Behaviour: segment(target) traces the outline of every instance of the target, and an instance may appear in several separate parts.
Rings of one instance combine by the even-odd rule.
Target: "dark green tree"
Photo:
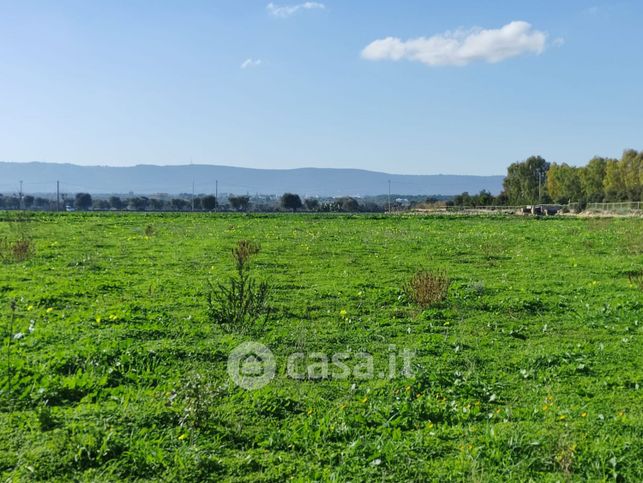
[[[149,204],[149,199],[146,197],[133,197],[128,200],[128,209],[136,211],[145,211],[145,210]]]
[[[351,212],[355,212],[359,211],[359,202],[355,199],[351,197],[344,197],[337,200],[337,201],[342,211]]]
[[[294,212],[302,207],[302,203],[301,199],[298,194],[288,193],[284,193],[281,198],[281,205],[284,209],[288,209]]]
[[[490,192],[483,189],[480,192],[476,197],[476,206],[489,206],[494,204],[494,198],[492,194]]]
[[[87,211],[92,205],[92,196],[88,193],[77,193],[75,197],[74,206],[77,210]]]
[[[453,202],[455,206],[471,206],[472,204],[471,197],[468,192],[463,192],[462,194],[458,195],[455,196]]]
[[[318,210],[319,206],[319,202],[317,199],[313,198],[307,198],[303,201],[306,207],[309,211],[314,211]]]
[[[207,195],[202,198],[202,206],[204,210],[210,211],[214,210],[217,206],[217,200],[215,196],[211,195]]]
[[[247,211],[250,204],[250,200],[249,196],[230,196],[228,199],[232,208],[238,211]]]
[[[118,196],[110,196],[109,201],[111,208],[116,209],[114,210],[119,210],[123,209],[124,205],[120,197]]]
[[[93,207],[94,209],[103,210],[109,210],[110,208],[110,204],[108,200],[106,199],[97,199],[99,200],[94,199],[93,203]]]
[[[173,210],[177,211],[181,211],[184,210],[187,205],[187,201],[181,198],[176,198],[172,199],[170,204]]]
[[[42,209],[49,209],[50,205],[50,200],[40,197],[36,197],[34,202],[34,206],[37,208]]]
[[[163,210],[165,204],[163,199],[157,198],[152,198],[149,200],[149,204],[152,209],[156,211],[160,211]]]

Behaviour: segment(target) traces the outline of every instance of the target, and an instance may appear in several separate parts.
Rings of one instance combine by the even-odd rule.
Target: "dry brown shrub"
[[[450,279],[444,271],[433,272],[422,270],[415,273],[411,278],[407,287],[407,292],[412,301],[421,307],[426,308],[441,302],[447,298],[448,290],[450,283]]]

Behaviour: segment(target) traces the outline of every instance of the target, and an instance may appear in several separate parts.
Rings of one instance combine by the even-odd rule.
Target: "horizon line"
[[[12,161],[0,160],[0,164],[45,164],[66,166],[71,166],[83,168],[111,168],[115,169],[124,168],[149,167],[167,168],[184,167],[212,167],[242,169],[260,171],[285,171],[308,170],[356,171],[395,176],[457,176],[480,177],[496,177],[500,176],[505,177],[505,174],[474,174],[452,173],[397,173],[360,168],[348,168],[329,167],[307,166],[288,168],[262,168],[222,164],[197,163],[175,164],[161,164],[145,163],[131,164],[118,166],[106,164],[79,164],[70,162],[50,161],[40,161],[36,160],[26,161]]]

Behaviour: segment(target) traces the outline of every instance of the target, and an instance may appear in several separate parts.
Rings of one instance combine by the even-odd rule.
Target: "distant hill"
[[[149,194],[160,193],[174,194],[191,192],[194,180],[196,193],[214,193],[216,179],[219,183],[219,193],[254,194],[281,194],[285,192],[293,192],[308,196],[367,196],[387,193],[390,179],[392,192],[399,195],[455,195],[465,191],[476,193],[485,189],[496,195],[501,191],[503,176],[433,175],[400,175],[354,169],[305,168],[280,170],[272,169],[255,169],[210,165],[190,165],[170,166],[140,165],[129,167],[87,166],[39,162],[20,163],[10,162],[0,162],[0,193],[18,192],[19,182],[23,180],[25,193],[55,193],[57,179],[61,184],[61,191],[67,193],[84,191],[94,194],[123,193]]]

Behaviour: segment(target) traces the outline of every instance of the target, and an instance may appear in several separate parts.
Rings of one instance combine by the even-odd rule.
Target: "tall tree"
[[[623,155],[619,164],[624,185],[626,198],[632,201],[637,201],[641,200],[642,188],[643,164],[643,152],[638,152],[634,150],[626,150]]]
[[[88,210],[92,205],[92,196],[88,193],[77,193],[75,197],[74,207],[79,210]]]
[[[606,168],[608,160],[601,157],[595,157],[584,167],[580,168],[579,174],[582,192],[587,201],[594,202],[601,202],[604,198],[604,183]]]
[[[606,166],[604,185],[605,196],[608,201],[620,201],[625,200],[627,195],[626,192],[625,182],[623,178],[623,174],[621,169],[620,162],[616,160],[608,160]]]
[[[503,190],[508,199],[510,204],[524,204],[535,203],[543,199],[547,171],[549,170],[550,165],[546,160],[539,156],[533,156],[522,162],[516,162],[510,165],[506,176],[503,182]]]
[[[578,168],[567,165],[566,163],[560,164],[553,163],[547,173],[546,184],[547,191],[550,197],[555,201],[561,203],[577,202],[581,199],[582,195],[581,183]]]

